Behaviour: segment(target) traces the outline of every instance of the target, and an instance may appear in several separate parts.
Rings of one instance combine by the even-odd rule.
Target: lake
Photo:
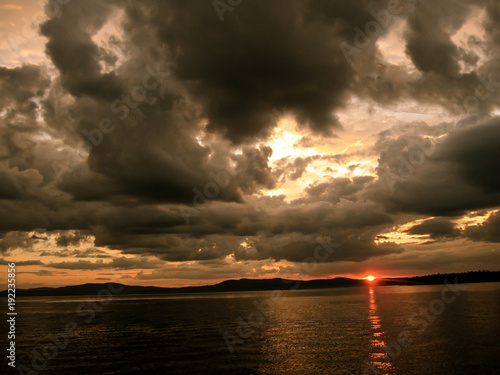
[[[320,374],[440,374],[500,374],[500,283],[464,284],[458,289],[444,285],[420,286],[382,286],[312,290],[288,290],[281,292],[268,291],[202,294],[129,296],[103,293],[103,303],[96,302],[96,296],[76,297],[29,297],[17,299],[16,334],[16,365],[22,364],[43,374]],[[7,349],[6,336],[2,334],[2,341]]]

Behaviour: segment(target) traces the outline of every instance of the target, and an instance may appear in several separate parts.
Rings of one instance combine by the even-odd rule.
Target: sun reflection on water
[[[393,366],[390,360],[390,357],[386,351],[387,344],[383,339],[384,332],[382,329],[380,318],[378,314],[376,302],[373,287],[370,285],[369,294],[369,318],[373,334],[371,341],[371,347],[372,351],[369,356],[371,365],[379,370],[381,375],[387,375],[391,373]]]

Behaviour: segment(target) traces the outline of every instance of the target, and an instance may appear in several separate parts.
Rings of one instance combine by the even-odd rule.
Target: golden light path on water
[[[378,314],[374,291],[373,287],[370,285],[369,294],[369,321],[370,319],[373,335],[371,342],[372,351],[369,358],[371,365],[379,370],[381,375],[387,375],[391,373],[393,366],[390,360],[390,357],[386,351],[387,344],[385,342],[382,337],[384,333],[381,324],[381,320]]]

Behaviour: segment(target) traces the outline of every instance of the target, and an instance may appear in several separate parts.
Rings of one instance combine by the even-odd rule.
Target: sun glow
[[[311,148],[301,147],[297,147],[296,143],[302,139],[303,134],[297,130],[297,124],[293,119],[287,118],[279,119],[278,126],[274,129],[271,141],[267,144],[272,148],[273,152],[269,160],[273,162],[282,158],[289,157],[295,158],[300,156],[305,157],[310,156],[315,154]]]
[[[366,277],[366,280],[370,281],[370,282],[375,280],[375,277],[371,275],[370,275]]]

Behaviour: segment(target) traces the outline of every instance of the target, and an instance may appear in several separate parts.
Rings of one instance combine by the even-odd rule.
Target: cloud
[[[78,270],[94,270],[106,268],[112,268],[107,264],[105,264],[101,261],[92,262],[85,260],[80,260],[76,262],[73,262],[65,261],[66,262],[50,263],[46,265],[49,267],[61,269]]]
[[[431,4],[420,1],[415,3],[415,9],[408,18],[408,26],[406,51],[412,60],[417,69],[423,72],[432,72],[442,76],[456,77],[459,73],[459,52],[458,48],[451,40],[450,36],[455,31],[464,23],[467,15],[470,8],[466,5],[449,0],[445,0],[437,4]]]
[[[0,264],[5,265],[6,265],[13,262],[17,265],[15,266],[29,266],[40,265],[44,265],[44,263],[39,260],[34,260],[20,261],[14,260],[16,261],[11,260],[7,260],[2,258],[1,260],[0,258]]]
[[[498,154],[500,139],[497,135],[500,118],[495,118],[478,119],[461,127],[459,123],[447,137],[439,143],[434,145],[434,150],[429,152],[423,151],[417,144],[425,144],[425,137],[420,137],[411,143],[399,138],[386,142],[387,148],[382,157],[378,169],[379,179],[368,188],[368,197],[384,204],[389,212],[399,212],[416,213],[434,216],[452,216],[463,215],[469,210],[500,206],[500,194],[498,177],[494,171],[498,169]],[[392,172],[392,177],[388,177],[387,172]],[[394,192],[389,186],[394,185]],[[409,160],[414,160],[413,165]]]
[[[188,84],[187,88],[195,100],[201,104],[208,119],[208,130],[221,132],[235,143],[247,137],[255,136],[268,125],[273,109],[285,106],[294,114],[300,123],[324,134],[329,134],[340,126],[331,109],[342,107],[344,94],[348,88],[352,69],[338,52],[338,45],[343,37],[337,33],[336,22],[355,26],[356,17],[368,13],[361,3],[359,7],[350,7],[350,12],[338,12],[336,21],[325,21],[322,9],[318,9],[317,2],[297,1],[292,4],[280,2],[271,5],[267,2],[258,0],[244,5],[236,18],[229,17],[221,23],[215,16],[212,5],[202,1],[183,3],[173,1],[152,3],[159,11],[149,16],[148,9],[132,8],[141,15],[128,25],[130,29],[145,21],[158,32],[161,42],[167,46],[174,73],[179,79]],[[161,14],[171,14],[169,22],[165,23]],[[342,3],[336,2],[340,9],[348,7]],[[211,30],[209,37],[205,34],[205,30]]]
[[[64,247],[66,247],[70,245],[78,245],[83,241],[87,240],[88,236],[85,235],[78,232],[75,232],[71,233],[67,233],[59,234],[57,238],[56,237],[56,242],[57,246]]]
[[[460,235],[461,231],[457,229],[455,224],[451,221],[444,219],[431,219],[425,221],[420,224],[414,226],[407,230],[406,229],[406,233],[414,235],[430,235],[430,238],[434,239],[451,238],[455,238]]]
[[[3,254],[9,254],[10,251],[19,248],[26,250],[32,249],[33,244],[37,242],[37,238],[31,238],[27,232],[12,231],[5,234],[0,240],[0,252]]]
[[[456,163],[458,166],[458,173],[467,183],[480,189],[487,194],[493,194],[500,190],[500,178],[496,172],[500,167],[500,162],[499,158],[500,154],[500,117],[496,117],[479,122],[476,126],[460,129],[449,137],[438,157],[443,160]]]
[[[465,233],[466,237],[474,241],[480,241],[497,243],[500,242],[500,211],[498,211],[493,213],[488,217],[486,221],[481,224],[468,226],[465,229]]]
[[[19,274],[23,273],[24,274],[32,274],[38,276],[58,276],[67,275],[67,272],[54,271],[44,270],[34,272],[20,271],[16,272]],[[17,261],[16,264],[17,266]]]
[[[61,269],[80,270],[89,270],[108,269],[112,268],[117,269],[148,269],[157,267],[161,262],[138,257],[134,258],[119,257],[114,259],[110,262],[105,263],[102,259],[93,262],[85,260],[80,260],[76,262],[65,261],[63,262],[49,263],[45,265],[48,267]]]
[[[43,251],[39,253],[39,256],[47,256],[64,257],[68,257],[70,256],[70,252],[65,249],[66,250],[58,251]]]
[[[41,256],[65,257],[88,258],[109,258],[112,256],[104,251],[98,249],[92,248],[88,248],[84,250],[80,250],[76,249],[71,251],[66,249],[59,251],[43,251],[38,255]]]

